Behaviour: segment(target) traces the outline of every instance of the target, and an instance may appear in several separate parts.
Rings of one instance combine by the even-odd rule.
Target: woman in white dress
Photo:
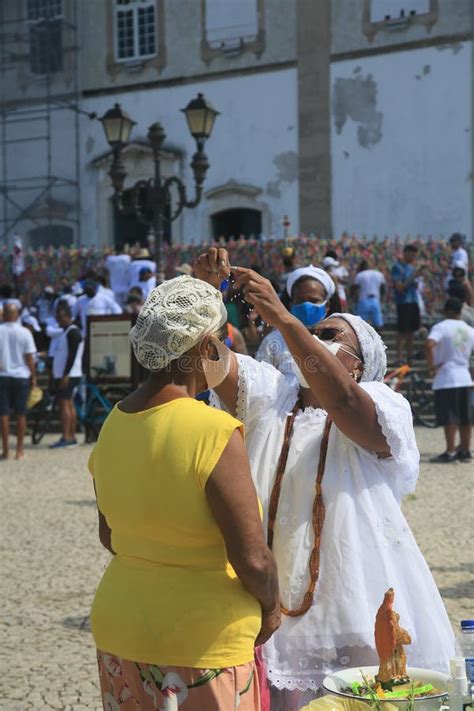
[[[278,565],[283,617],[281,627],[263,650],[272,691],[272,710],[294,711],[318,695],[324,676],[338,669],[377,663],[374,641],[374,618],[387,588],[394,587],[401,624],[411,633],[412,643],[407,649],[408,665],[447,671],[449,658],[454,654],[453,632],[435,582],[400,509],[401,497],[414,491],[419,469],[419,459],[408,401],[382,383],[386,367],[385,346],[373,328],[358,317],[347,314],[334,315],[315,326],[318,340],[282,306],[269,281],[252,271],[232,267],[247,298],[264,320],[280,330],[301,370],[301,388],[270,365],[219,349],[222,362],[221,383],[215,387],[215,404],[222,404],[243,422],[254,481],[264,509],[268,537]],[[216,283],[230,272],[226,250],[210,250],[199,258],[194,271],[201,278]]]

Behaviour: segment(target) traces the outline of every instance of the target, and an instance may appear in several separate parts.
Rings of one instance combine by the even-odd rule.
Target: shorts
[[[384,323],[382,311],[379,299],[375,296],[371,296],[359,300],[357,307],[357,315],[362,318],[373,326],[379,328],[383,327]]]
[[[396,305],[397,311],[397,331],[400,333],[412,333],[418,331],[420,327],[420,312],[418,303],[412,302],[414,303],[398,304]]]
[[[59,387],[60,379],[55,379],[55,395],[57,399],[70,400],[72,399],[74,389],[80,384],[81,378],[79,377],[69,377],[67,387],[60,389]]]
[[[470,387],[453,388],[434,390],[435,402],[436,421],[438,426],[455,425],[467,426],[473,423],[471,398],[472,388]]]
[[[16,415],[25,415],[27,411],[27,403],[30,387],[30,378],[0,377],[0,416],[7,416],[12,413]]]

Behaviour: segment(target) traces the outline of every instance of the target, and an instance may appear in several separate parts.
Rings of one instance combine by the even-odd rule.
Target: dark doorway
[[[232,238],[237,239],[242,235],[247,238],[259,238],[262,231],[262,218],[260,210],[243,209],[230,209],[219,212],[212,215],[212,231],[214,240],[218,240],[222,236],[227,240]]]
[[[64,225],[53,225],[55,224],[37,227],[29,231],[28,235],[31,247],[34,249],[51,247],[71,247],[73,243],[74,232],[72,228]]]
[[[138,242],[143,247],[148,246],[148,226],[138,220],[131,210],[132,199],[132,194],[130,189],[123,191],[123,200],[124,212],[118,212],[114,207],[114,243],[116,248],[120,249],[126,244],[132,245]],[[164,223],[164,241],[170,245],[172,240],[171,223],[169,219],[170,209],[168,205],[165,210]]]

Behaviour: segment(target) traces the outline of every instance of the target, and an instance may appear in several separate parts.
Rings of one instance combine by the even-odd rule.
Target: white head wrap
[[[346,313],[334,313],[327,318],[339,318],[345,320],[353,329],[356,334],[360,348],[363,360],[363,371],[361,379],[362,382],[377,381],[382,381],[387,369],[386,347],[382,339],[372,326],[358,316]]]
[[[291,297],[293,287],[298,280],[304,277],[310,277],[320,282],[325,288],[328,298],[330,298],[334,295],[336,288],[334,282],[327,272],[320,268],[312,265],[307,265],[309,266],[298,268],[289,274],[287,281],[287,291],[289,296]]]
[[[227,314],[220,292],[212,286],[198,279],[188,276],[180,276],[165,282],[153,289],[148,296],[139,313],[135,326],[131,329],[130,338],[136,358],[143,367],[151,371],[159,371],[196,345],[204,335],[215,332],[227,321]]]
[[[339,261],[338,261],[332,257],[328,256],[323,258],[322,263],[323,266],[326,270],[326,268],[337,267],[340,265]]]

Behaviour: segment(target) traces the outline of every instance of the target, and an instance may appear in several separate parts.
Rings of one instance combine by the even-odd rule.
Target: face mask
[[[291,313],[303,323],[307,327],[313,326],[321,321],[326,316],[326,302],[319,304],[315,304],[311,302],[304,302],[299,304],[293,304],[291,307]]]
[[[335,356],[340,350],[346,353],[354,358],[359,359],[359,357],[353,352],[344,347],[342,344],[334,341],[326,341],[319,339],[317,335],[312,336],[322,345]]]
[[[202,359],[202,365],[208,388],[213,389],[222,383],[227,376],[230,370],[230,350],[214,336],[210,338],[217,351],[219,358],[218,360],[214,360],[204,357]]]

